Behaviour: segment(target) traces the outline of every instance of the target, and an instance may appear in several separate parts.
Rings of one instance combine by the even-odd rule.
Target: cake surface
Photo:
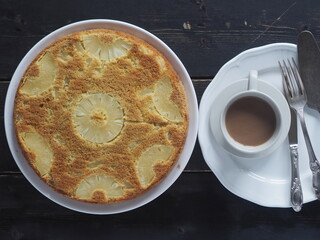
[[[184,89],[180,80],[170,64],[162,54],[145,42],[128,34],[111,30],[96,29],[71,34],[53,43],[42,51],[27,68],[18,88],[15,101],[14,119],[17,138],[26,159],[41,179],[58,192],[70,198],[82,201],[103,204],[113,203],[133,198],[152,188],[165,177],[177,161],[184,145],[188,123],[188,112]]]

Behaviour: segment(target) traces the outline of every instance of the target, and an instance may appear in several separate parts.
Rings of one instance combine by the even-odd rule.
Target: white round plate
[[[7,92],[4,117],[5,123],[5,130],[9,147],[16,162],[21,171],[33,186],[44,195],[53,201],[63,206],[76,211],[94,214],[113,214],[128,211],[144,205],[158,197],[172,185],[180,175],[188,162],[194,147],[197,135],[198,125],[198,106],[195,91],[191,80],[185,68],[179,59],[171,49],[163,42],[155,36],[147,31],[136,26],[123,22],[118,21],[97,19],[78,22],[65,26],[55,31],[48,35],[36,44],[24,57],[17,68],[12,78]],[[180,78],[184,86],[187,98],[189,110],[189,126],[185,145],[181,154],[177,162],[173,168],[163,181],[146,193],[131,200],[109,205],[103,204],[92,204],[74,200],[59,194],[41,180],[28,164],[22,153],[16,138],[13,120],[14,102],[16,91],[20,81],[26,69],[33,59],[47,46],[56,40],[72,33],[96,28],[116,30],[128,33],[137,37],[147,42],[161,52],[173,66]]]
[[[209,118],[214,98],[221,90],[234,81],[248,77],[249,71],[253,69],[258,70],[260,80],[270,83],[283,92],[281,74],[277,61],[293,57],[297,58],[297,52],[296,45],[287,43],[276,43],[248,50],[235,57],[224,65],[219,71],[207,88],[202,97],[199,110],[199,131],[198,135],[200,144],[205,161],[222,184],[230,191],[240,197],[260,205],[270,207],[290,207],[290,187],[291,169],[288,139],[274,152],[268,156],[257,160],[253,159],[240,159],[228,153],[217,144],[210,130]],[[316,199],[312,186],[311,172],[309,168],[308,154],[306,148],[300,124],[298,124],[299,153],[300,175],[302,184],[304,203],[312,201]],[[313,110],[306,108],[306,121],[310,136],[316,155],[320,157],[320,148],[316,147],[320,145],[320,140],[317,134],[320,130],[320,114]]]

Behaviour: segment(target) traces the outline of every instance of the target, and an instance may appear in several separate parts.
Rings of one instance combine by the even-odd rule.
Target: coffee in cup
[[[216,96],[214,103],[211,109],[210,120],[210,125],[212,133],[217,142],[228,152],[238,157],[247,158],[259,158],[271,153],[281,145],[287,136],[289,130],[291,119],[290,110],[287,101],[281,92],[274,86],[266,82],[259,80],[258,73],[256,70],[251,70],[247,79],[238,80],[229,85]]]
[[[264,100],[260,98],[251,96],[246,96],[235,101],[231,103],[229,107],[226,112],[225,121],[226,128],[230,136],[236,141],[246,146],[257,146],[262,144],[266,142],[271,138],[274,133],[276,129],[277,122],[275,113],[272,107]]]

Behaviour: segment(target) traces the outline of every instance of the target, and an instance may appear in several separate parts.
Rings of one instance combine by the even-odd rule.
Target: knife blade
[[[291,184],[290,195],[291,205],[294,210],[294,211],[298,212],[301,210],[303,202],[303,196],[300,178],[299,173],[299,167],[298,160],[299,162],[298,148],[297,127],[297,117],[296,113],[291,107],[291,123],[288,136],[289,142],[290,153],[291,163]]]
[[[310,107],[320,112],[320,51],[317,43],[313,35],[310,31],[302,31],[298,36],[298,45],[297,43],[298,53],[299,71],[306,90],[308,99],[306,104]]]

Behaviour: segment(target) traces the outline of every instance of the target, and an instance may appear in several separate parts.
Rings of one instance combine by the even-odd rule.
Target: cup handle
[[[258,71],[256,70],[250,70],[248,84],[248,90],[257,90],[258,86]]]

